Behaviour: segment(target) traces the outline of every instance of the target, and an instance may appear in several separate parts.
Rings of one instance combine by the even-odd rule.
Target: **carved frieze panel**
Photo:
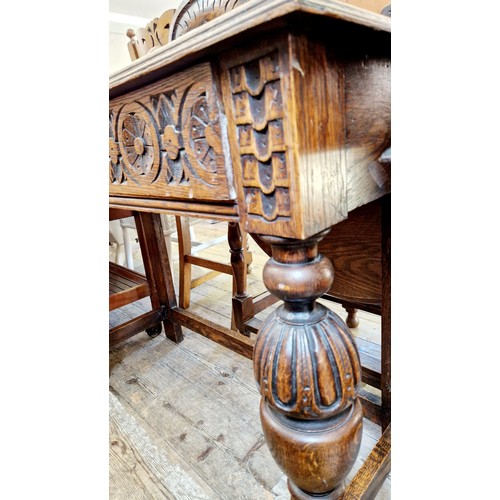
[[[286,63],[279,49],[275,48],[264,54],[228,67],[226,76],[231,96],[231,110],[232,114],[230,122],[234,127],[235,147],[239,165],[234,167],[240,169],[249,231],[262,232],[262,224],[291,224],[291,211],[290,192],[291,176],[286,142],[283,78],[286,73]]]
[[[116,99],[110,103],[109,123],[109,148],[110,194],[214,200],[235,199],[231,173],[227,171],[229,152],[223,147],[226,130],[220,116],[221,112],[209,64],[202,64],[125,96]]]

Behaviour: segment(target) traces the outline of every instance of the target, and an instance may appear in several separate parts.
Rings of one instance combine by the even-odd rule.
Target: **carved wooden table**
[[[388,166],[378,159],[390,145],[390,18],[333,1],[317,0],[258,0],[225,2],[235,9],[225,13],[219,2],[187,1],[177,9],[170,31],[171,42],[110,77],[110,207],[145,211],[156,223],[160,212],[242,222],[247,230],[272,247],[272,255],[263,272],[267,289],[285,302],[262,326],[255,341],[175,307],[175,295],[164,304],[168,338],[182,340],[181,325],[192,329],[250,358],[253,354],[255,376],[262,395],[261,419],[266,441],[275,460],[288,476],[292,498],[371,498],[387,473],[387,447],[390,442],[390,425],[385,421],[386,430],[369,464],[344,491],[344,481],[358,454],[362,430],[362,408],[358,398],[361,379],[360,361],[354,341],[343,320],[315,300],[331,289],[334,275],[330,261],[318,253],[318,245],[330,229],[361,207],[388,196],[390,187]],[[244,266],[242,243],[235,236],[232,245],[232,265]],[[235,298],[244,307],[249,298],[241,289]],[[385,300],[386,318],[390,318],[389,301]]]

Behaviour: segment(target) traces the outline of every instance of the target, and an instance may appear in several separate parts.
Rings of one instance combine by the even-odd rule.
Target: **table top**
[[[333,20],[339,20],[379,31],[391,32],[391,18],[350,5],[332,0],[251,0],[220,17],[192,30],[155,51],[133,62],[122,69],[111,74],[109,80],[110,99],[152,81],[162,75],[172,72],[193,63],[196,59],[204,56],[220,44],[243,32],[251,33],[262,28],[272,29],[280,20],[299,15],[304,21],[303,15],[320,17]]]

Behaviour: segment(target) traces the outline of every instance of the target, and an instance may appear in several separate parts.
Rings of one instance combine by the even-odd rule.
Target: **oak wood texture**
[[[172,320],[172,308],[176,306],[175,294],[170,271],[169,260],[159,214],[134,212],[134,216],[145,267],[145,275],[110,262],[110,289],[109,308],[113,310],[147,297],[151,300],[152,311],[144,314],[110,330],[110,347],[145,330],[152,335],[161,332],[161,323],[163,322],[165,333],[168,338],[179,343],[182,339],[181,327]],[[113,212],[112,217],[122,215],[124,212]]]
[[[390,471],[391,467],[391,429],[389,424],[385,430],[381,438],[377,443],[371,453],[346,490],[343,500],[369,500],[373,498],[386,478]]]
[[[260,428],[257,397],[250,413],[241,407],[241,386],[247,386],[256,391],[251,372],[251,353],[255,336],[251,338],[245,359],[203,336],[184,328],[186,339],[180,344],[171,345],[159,338],[151,340],[145,336],[137,336],[116,346],[110,354],[110,364],[114,366],[110,383],[116,389],[122,386],[127,389],[129,397],[120,389],[120,399],[128,410],[134,408],[145,415],[137,425],[143,422],[148,435],[152,432],[161,437],[164,444],[158,444],[158,454],[169,453],[168,443],[186,431],[188,438],[181,443],[192,446],[189,437],[201,430],[193,414],[207,422],[212,410],[231,421],[244,421],[244,425]],[[199,468],[206,472],[205,481],[212,486],[217,482],[214,478],[223,471],[229,473],[229,450],[235,449],[238,457],[245,457],[255,443],[250,441],[239,453],[238,431],[226,430],[219,418],[206,435],[195,448],[173,447],[187,463],[180,469],[191,477],[199,478]],[[195,320],[205,319],[211,322],[219,337],[221,324],[229,330],[231,322],[231,281],[228,276],[221,275],[216,279],[208,281],[194,291],[189,311]],[[134,471],[138,473],[155,458],[133,444],[139,437],[132,426],[127,442],[131,443],[132,449],[112,444],[110,480],[115,493],[110,497],[117,500],[139,488]],[[250,460],[251,467],[241,470],[239,474],[248,474],[269,491],[260,498],[286,498],[286,480],[280,473],[264,444],[257,450],[268,455],[267,462]],[[380,317],[360,311],[360,326],[353,332],[362,358],[362,342],[373,345],[366,351],[376,356],[377,346],[380,360]],[[380,435],[379,428],[365,418],[360,452],[347,481],[351,480],[370,452]],[[262,269],[268,257],[251,239],[250,248],[254,256],[253,271],[249,276],[248,290],[255,296],[264,288],[262,281]],[[223,369],[232,376],[219,379],[232,387],[233,396],[225,392],[217,397],[212,388],[228,388],[207,377],[210,373],[217,374],[224,366],[221,357],[233,359],[238,365],[247,364],[249,373],[245,380],[238,371],[233,379],[232,364]],[[223,223],[212,224],[202,221],[197,226],[197,234],[202,238],[226,235],[226,229]],[[147,490],[155,485],[168,485],[173,478],[160,472],[161,467],[142,479]],[[217,495],[222,498],[233,498],[236,490],[239,498],[252,498],[251,494],[244,489],[221,482]],[[212,259],[227,247],[224,241],[215,246],[204,250],[203,254]],[[214,454],[221,444],[215,438],[223,432],[226,437],[222,462]],[[185,397],[204,380],[207,386],[199,389],[203,399]],[[167,401],[171,404],[170,421],[166,423],[163,416],[166,409],[155,401]],[[148,301],[144,300],[127,306],[134,315],[140,306],[147,311]],[[342,315],[342,310],[339,304],[319,299],[325,306]],[[377,496],[377,500],[389,498],[390,479]],[[274,470],[279,477],[283,477],[278,489],[274,487],[278,480],[264,479]],[[126,384],[128,379],[145,377],[149,381],[144,387],[142,383]],[[178,261],[174,260],[172,273],[178,290]],[[201,349],[213,356],[212,360],[198,359]],[[196,460],[211,445],[214,450],[202,461]],[[135,269],[141,269],[140,252],[135,253]],[[376,396],[361,389],[360,398],[366,394],[376,401]],[[368,416],[366,402],[362,400],[364,417]],[[109,318],[115,320],[117,314],[123,315],[121,309]],[[208,409],[202,399],[212,401]],[[377,429],[378,434],[372,437],[372,429]],[[156,390],[156,380],[162,385]],[[186,362],[177,364],[180,357]],[[202,271],[196,268],[194,276]],[[123,371],[125,365],[129,365],[129,370]],[[135,462],[137,469],[131,469]],[[380,408],[380,400],[375,404]]]
[[[330,231],[319,244],[319,252],[331,260],[335,270],[335,279],[327,293],[342,302],[356,304],[371,304],[380,306],[382,297],[382,229],[381,198],[356,209],[350,212],[348,218],[333,226]],[[260,235],[251,233],[251,238],[271,257],[271,246],[266,243]]]
[[[272,257],[263,272],[267,289],[284,302],[264,323],[257,336],[254,352],[254,373],[261,392],[261,421],[270,452],[287,476],[292,499],[341,498],[345,481],[357,457],[362,429],[362,410],[360,401],[361,367],[356,345],[345,323],[316,300],[332,288],[333,268],[328,259],[318,254],[318,244],[332,226],[348,218],[350,212],[390,193],[390,175],[379,159],[390,144],[390,19],[361,9],[337,2],[318,0],[261,1],[250,0],[204,24],[184,25],[190,30],[110,79],[111,116],[110,154],[113,207],[118,199],[132,198],[135,205],[123,203],[122,208],[162,209],[169,200],[186,203],[185,211],[214,206],[220,211],[233,205],[234,222],[242,222],[244,230],[260,234],[272,247]],[[200,333],[244,351],[246,342],[234,341],[215,324],[194,319],[167,301],[165,306],[170,328],[188,320]],[[215,3],[186,2],[186,12],[209,12]],[[234,265],[241,265],[241,246],[236,238],[233,243]],[[204,110],[208,114],[201,127],[193,126],[193,113],[198,120]],[[208,182],[202,173],[220,172],[217,182]],[[191,147],[195,137],[201,139],[201,150]],[[167,283],[168,295],[173,294],[172,283]]]
[[[182,341],[182,332],[181,328],[173,319],[172,309],[177,306],[172,277],[170,270],[169,259],[162,228],[160,215],[138,212],[136,216],[136,225],[147,278],[149,282],[153,285],[156,293],[152,294],[151,299],[153,309],[163,307],[165,308],[165,319],[163,323],[167,338],[176,342]]]
[[[230,12],[211,21],[209,26],[205,25],[187,33],[151,54],[110,75],[110,98],[114,97],[151,82],[166,72],[170,74],[195,63],[212,51],[233,45],[231,41],[242,33],[254,34],[263,26],[283,26],[283,21],[290,16],[298,15],[303,24],[308,16],[315,20],[325,17],[333,20],[337,19],[373,30],[390,32],[391,20],[387,17],[332,0],[267,0],[263,2],[255,0],[250,1]]]
[[[221,80],[228,121],[228,129],[234,172],[238,185],[242,186],[238,193],[240,206],[245,208],[242,215],[246,230],[251,233],[266,234],[277,234],[287,237],[306,238],[343,219],[347,216],[346,174],[343,136],[344,128],[340,90],[342,86],[336,65],[328,64],[324,45],[304,37],[284,34],[273,37],[256,47],[254,42],[227,54],[221,62],[222,69]],[[329,187],[331,193],[324,192],[325,186]],[[324,182],[313,181],[322,178]]]
[[[187,219],[176,216],[177,232],[179,236],[179,306],[184,309],[189,308],[191,290],[222,273],[233,276],[235,294],[242,298],[245,292],[247,267],[252,262],[252,255],[242,247],[238,251],[232,248],[238,245],[238,234],[242,244],[246,239],[246,233],[242,234],[240,223],[228,222],[228,231],[229,253],[237,255],[240,250],[244,265],[240,266],[236,262],[238,257],[231,257],[232,263],[228,264],[215,260],[209,259],[192,254],[191,239]],[[211,270],[192,280],[192,265]],[[235,315],[238,319],[236,324],[241,325],[241,316],[242,300],[235,300]]]
[[[169,34],[169,40],[172,41],[195,28],[207,23],[224,14],[231,12],[237,7],[245,3],[250,0],[229,0],[214,2],[208,2],[205,0],[183,0],[177,8],[172,23],[172,28]]]
[[[228,201],[234,199],[234,189],[232,185],[227,154],[223,147],[224,121],[220,119],[221,110],[215,94],[213,75],[209,64],[201,64],[132,93],[123,98],[118,98],[110,101],[110,180],[109,191],[111,195],[157,198],[168,198]]]
[[[192,314],[189,310],[173,309],[174,319],[180,324],[195,331],[201,335],[206,337],[252,360],[254,346],[254,342],[248,339],[244,336],[235,331],[221,326],[221,325],[207,319],[203,319],[198,315]]]
[[[233,290],[232,307],[233,311],[232,318],[232,328],[247,336],[251,335],[246,329],[245,325],[248,320],[254,316],[253,301],[247,290],[247,271],[252,260],[252,255],[248,250],[248,236],[246,232],[242,231],[240,224],[230,222],[228,225],[228,240],[231,256],[230,260],[233,279]]]
[[[380,181],[377,168],[377,159],[390,142],[390,38],[384,31],[359,31],[362,18],[371,13],[355,8],[358,24],[355,28],[332,20],[337,28],[330,37],[324,20],[334,13],[327,8],[316,11],[304,9],[309,15],[301,18],[301,27],[308,34],[296,35],[276,30],[259,36],[263,43],[240,44],[237,50],[224,52],[224,58],[216,57],[221,66],[221,89],[208,99],[214,110],[224,108],[228,118],[229,149],[222,146],[221,158],[230,156],[235,165],[235,175],[240,216],[246,231],[300,238],[307,237],[346,218],[349,211],[387,193],[390,188]],[[161,145],[155,148],[166,152],[173,146],[173,155],[182,150],[169,143],[172,133],[160,125]],[[179,37],[157,52],[158,57],[177,43],[184,42],[195,32],[205,31],[203,25]],[[345,36],[368,36],[370,54],[364,54],[365,46],[357,43],[343,44]],[[297,20],[282,5],[276,8],[282,15],[281,22],[288,20],[291,29],[296,29]],[[210,21],[210,41],[216,23],[224,19],[228,29],[233,21],[233,11]],[[256,3],[251,1],[238,7],[238,25]],[[268,30],[267,23],[262,20],[249,26],[245,36],[250,37],[253,29]],[[239,75],[257,77],[259,83],[247,88],[248,81],[235,82]],[[333,3],[339,20],[351,6]],[[198,194],[208,200],[214,200],[217,190],[206,189]],[[218,85],[218,70],[213,66],[207,78]],[[137,136],[129,148],[133,157],[140,146]],[[171,198],[184,196],[170,181]],[[154,197],[151,185],[143,186],[147,200]],[[120,189],[129,189],[114,180],[114,195],[119,196]],[[206,160],[199,163],[193,160],[191,164],[200,166],[201,172],[208,167]],[[317,35],[311,36],[313,21],[318,20]],[[383,24],[385,17],[372,14]],[[304,5],[299,0],[291,11],[296,12],[295,7]],[[215,118],[208,131],[218,124]],[[153,160],[152,171],[156,172],[157,166]],[[355,29],[355,35],[349,35],[349,29]],[[221,139],[225,136],[221,121]],[[330,191],[326,193],[324,185],[330,185]],[[206,140],[214,137],[207,131]],[[199,66],[192,64],[186,72]],[[141,168],[149,166],[144,159]],[[217,55],[220,48],[212,47]],[[225,104],[220,103],[219,91]],[[258,111],[261,100],[263,111]],[[249,120],[256,127],[249,127]],[[191,195],[196,199],[195,189]]]
[[[335,278],[330,289],[323,297],[341,303],[348,311],[356,307],[378,314],[382,314],[383,330],[381,348],[361,339],[357,343],[361,361],[363,382],[382,391],[382,398],[372,398],[365,394],[360,398],[367,416],[375,422],[383,424],[384,428],[390,421],[391,403],[390,380],[391,376],[390,335],[390,195],[387,195],[352,211],[347,219],[332,227],[330,231],[319,244],[319,252],[331,260],[335,270]],[[271,247],[258,235],[252,235],[253,239],[271,257]],[[261,321],[251,321],[247,327],[256,332],[261,325]],[[358,322],[357,316],[347,320],[348,327],[355,328]],[[383,296],[383,288],[387,291]],[[385,360],[381,364],[381,357]]]
[[[109,261],[109,310],[113,310],[135,301],[139,300],[150,295],[150,288],[146,278],[143,274],[134,271]]]
[[[150,52],[164,45],[168,42],[170,31],[170,27],[175,13],[175,9],[169,9],[162,13],[160,17],[156,17],[145,26],[137,29],[137,32],[131,29],[127,30],[127,35],[130,39],[128,46],[129,53],[132,61],[144,56]]]
[[[267,289],[285,302],[264,323],[257,336],[254,353],[254,373],[262,395],[261,419],[267,443],[274,458],[288,477],[289,488],[293,498],[302,499],[317,497],[333,499],[341,498],[345,479],[357,456],[362,428],[362,409],[357,397],[361,382],[361,367],[355,343],[348,329],[339,317],[315,301],[330,288],[333,280],[333,268],[329,260],[318,254],[318,243],[326,232],[304,241],[272,237],[264,237],[272,247],[272,257],[266,265],[263,275]]]
[[[237,206],[233,203],[209,204],[201,202],[193,202],[177,200],[133,198],[122,196],[114,196],[110,195],[109,200],[110,207],[118,209],[139,209],[144,212],[158,213],[163,212],[180,216],[187,215],[185,216],[193,215],[200,218],[209,218],[211,219],[215,217],[220,220],[234,221],[238,221],[238,211]]]
[[[285,476],[274,462],[264,442],[259,420],[259,394],[254,382],[251,361],[185,328],[185,340],[180,344],[174,344],[159,337],[151,340],[145,336],[136,336],[116,346],[110,351],[109,438],[109,500],[121,500],[131,498],[173,498],[190,500],[194,498],[253,500],[285,500],[288,496]],[[348,479],[352,478],[362,465],[381,435],[380,428],[365,419],[359,456]],[[390,478],[387,479],[375,500],[388,500],[390,496]],[[210,294],[214,287],[213,280],[199,288],[195,295],[203,302],[202,293]],[[231,296],[231,281],[222,276],[219,281],[227,284],[225,291],[227,299]],[[135,309],[137,305],[131,305],[126,308]],[[227,312],[229,321],[230,309],[228,305]]]
[[[224,135],[219,128],[219,123],[208,108],[209,93],[202,91],[186,118],[184,108],[190,104],[177,95],[179,89],[174,85],[173,90],[162,94],[160,98],[151,97],[154,109],[159,108],[157,120],[151,120],[148,114],[143,114],[139,120],[136,116],[142,111],[129,113],[127,118],[112,125],[110,133],[110,179],[113,184],[119,184],[120,192],[127,192],[121,184],[128,184],[128,175],[137,184],[143,184],[147,195],[156,196],[163,187],[157,177],[163,173],[172,190],[189,187],[188,198],[195,196],[189,184],[201,180],[207,190],[207,181],[218,182],[213,175],[216,161],[222,151],[221,139]],[[251,263],[251,255],[244,248],[242,254],[245,266],[236,265],[237,257],[232,256],[232,266],[193,255],[188,220],[175,216],[179,245],[180,280],[179,303],[181,308],[189,308],[191,290],[222,272],[234,276],[235,292],[238,298],[234,300],[235,314],[234,325],[241,326],[250,314],[244,310],[245,302],[241,299],[246,287],[247,266]],[[132,61],[136,60],[152,50],[168,43],[171,26],[179,27],[178,17],[173,21],[175,11],[170,9],[138,31],[138,39],[134,38],[133,30],[126,33],[131,39],[128,45]],[[236,234],[246,241],[246,233],[242,233],[240,224],[230,222],[228,226],[228,240],[235,245]],[[192,264],[211,270],[195,280],[191,279]],[[180,7],[179,13],[186,13],[187,6],[194,2],[188,2]],[[187,16],[193,23],[196,17],[191,10]],[[224,199],[223,193],[217,189],[216,198]],[[225,9],[233,8],[237,1],[225,5]],[[190,84],[184,93],[185,97],[194,84]],[[118,143],[112,140],[113,135],[118,139]],[[188,130],[179,133],[183,127]],[[193,173],[193,166],[199,177]],[[236,256],[237,250],[231,250]],[[160,82],[162,87],[167,82]]]

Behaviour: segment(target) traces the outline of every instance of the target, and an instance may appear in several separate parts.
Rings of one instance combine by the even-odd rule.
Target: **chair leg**
[[[115,249],[114,258],[114,263],[119,265],[123,265],[125,258],[123,244],[123,233],[118,219],[114,219],[109,221],[109,239],[110,245]]]
[[[124,247],[122,244],[118,244],[116,248],[115,258],[114,262],[119,265],[123,266],[125,262],[125,258]]]
[[[192,250],[190,230],[188,219],[185,217],[176,216],[176,222],[178,238],[179,264],[179,307],[186,309],[190,306],[191,275],[192,267],[190,263],[186,262],[186,256],[190,254]]]
[[[125,258],[126,264],[129,269],[134,269],[133,258],[132,250],[131,235],[129,228],[123,226],[122,230],[123,234],[123,242],[125,253]]]
[[[172,248],[172,241],[171,234],[167,234],[166,236],[165,234],[165,240],[167,251],[167,252],[169,259],[171,273],[173,273],[173,267]]]
[[[354,308],[355,307],[350,307],[343,305],[343,306],[347,313],[347,316],[346,323],[349,328],[355,328],[359,326],[359,319],[357,315],[358,309]]]
[[[189,225],[189,232],[191,240],[192,241],[196,241],[196,236],[194,228],[192,225]],[[188,224],[189,223],[189,219],[187,219]]]
[[[383,197],[382,212],[382,287],[382,307],[381,330],[381,388],[382,410],[382,429],[384,430],[390,425],[391,419],[391,197],[390,194]]]

